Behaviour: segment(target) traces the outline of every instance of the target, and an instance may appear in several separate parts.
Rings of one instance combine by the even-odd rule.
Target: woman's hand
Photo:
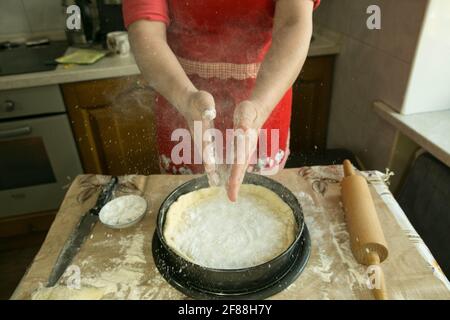
[[[237,199],[238,193],[247,169],[251,157],[256,150],[259,130],[262,126],[266,118],[263,113],[260,106],[256,101],[247,100],[240,103],[236,108],[234,114],[234,127],[236,134],[234,144],[234,162],[232,165],[229,179],[227,185],[227,190],[228,198],[234,203]],[[240,146],[237,140],[241,138],[241,144]]]
[[[271,46],[262,63],[258,73],[255,86],[250,99],[239,104],[235,112],[235,128],[245,128],[260,129],[274,108],[298,76],[306,58],[312,33],[312,23],[313,1],[302,1],[278,0],[276,4]],[[246,152],[247,160],[244,164],[233,163],[228,184],[228,196],[231,201],[235,201],[252,153]],[[253,152],[255,151],[257,139],[250,141],[255,145]]]
[[[179,112],[183,115],[187,122],[192,132],[194,121],[201,121],[206,123],[202,124],[208,126],[211,121],[214,120],[216,114],[214,98],[211,94],[205,91],[197,90],[189,92],[185,96],[183,105],[178,107]]]
[[[189,126],[191,133],[194,133],[194,121],[202,121],[203,127],[202,137],[198,141],[202,141],[203,132],[212,126],[212,121],[215,117],[215,104],[212,95],[207,92],[197,90],[183,69],[174,53],[167,43],[166,36],[166,26],[164,22],[145,20],[139,20],[131,24],[128,29],[130,40],[130,44],[140,70],[150,86],[151,86],[164,97],[173,106],[184,116]],[[208,165],[204,169],[209,170]]]
[[[184,103],[178,109],[186,120],[188,124],[193,140],[197,143],[201,141],[202,145],[196,145],[197,151],[202,150],[202,157],[206,172],[210,179],[215,170],[215,163],[211,162],[212,158],[205,154],[205,150],[211,150],[211,148],[206,148],[211,141],[204,141],[205,131],[214,127],[214,120],[216,116],[215,104],[213,96],[209,92],[196,90],[186,94]],[[201,136],[194,139],[195,132],[194,129],[194,122],[196,121],[201,122],[202,126]]]

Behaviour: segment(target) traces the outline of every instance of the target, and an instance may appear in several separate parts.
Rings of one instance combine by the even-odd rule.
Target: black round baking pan
[[[206,290],[197,286],[189,281],[173,268],[168,268],[165,263],[164,256],[165,251],[156,233],[154,233],[152,245],[153,255],[155,259],[156,266],[168,283],[187,296],[196,299],[218,299],[216,300],[239,299],[254,300],[265,299],[278,293],[285,289],[296,280],[303,271],[309,259],[311,251],[311,241],[309,232],[306,224],[301,237],[300,245],[294,252],[295,258],[290,268],[284,275],[277,278],[271,283],[252,291],[248,290],[237,291],[233,293],[226,293],[218,291]]]
[[[285,287],[297,277],[308,260],[310,247],[309,235],[304,231],[306,227],[301,207],[296,198],[287,188],[272,179],[259,175],[247,173],[244,179],[243,184],[253,184],[265,187],[273,191],[291,207],[297,224],[295,240],[282,254],[267,262],[256,266],[239,269],[217,269],[204,267],[186,260],[171,249],[166,242],[163,235],[163,231],[166,215],[171,205],[182,195],[209,186],[206,176],[190,180],[178,187],[163,201],[158,214],[156,228],[153,241],[153,254],[157,268],[167,281],[179,290],[192,297],[231,298],[246,297],[246,295],[259,293],[272,292],[277,288],[281,291]]]

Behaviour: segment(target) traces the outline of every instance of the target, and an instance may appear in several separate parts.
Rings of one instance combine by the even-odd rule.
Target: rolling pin
[[[352,164],[349,160],[345,160],[343,164],[344,170],[344,177],[341,183],[341,190],[347,228],[350,236],[351,250],[356,260],[360,263],[367,266],[374,266],[375,274],[375,286],[372,282],[372,289],[375,299],[380,300],[386,300],[387,296],[384,276],[380,264],[388,257],[388,247],[382,230],[368,185],[364,177],[355,174]]]

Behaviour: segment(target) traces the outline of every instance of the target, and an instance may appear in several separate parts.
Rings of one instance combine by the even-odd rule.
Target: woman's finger
[[[254,125],[254,123],[257,118],[257,112],[253,104],[249,102],[245,101],[246,102],[243,102],[236,108],[234,116],[234,122],[235,128],[239,128],[245,130],[252,128]]]
[[[202,120],[202,143],[203,157],[203,161],[205,166],[206,172],[210,172],[214,170],[215,166],[215,147],[214,142],[212,138],[210,129],[214,129],[214,125],[212,120]]]
[[[246,164],[236,164],[236,163],[232,165],[230,176],[227,187],[227,194],[230,201],[235,202],[237,201],[238,194],[240,186],[242,183],[245,172],[246,166]]]
[[[234,163],[232,166],[227,188],[227,192],[229,199],[233,202],[237,201],[238,193],[244,177],[248,165],[249,155],[253,153],[257,139],[256,133],[249,130],[254,128],[257,117],[257,111],[253,103],[248,101],[244,101],[237,106],[234,115],[234,125],[235,129],[241,129],[245,131],[244,133],[239,133],[240,136],[236,137],[236,141],[240,138],[243,145],[236,142],[234,146],[235,156]],[[244,161],[242,161],[242,156],[244,156]]]
[[[199,91],[195,93],[195,101],[194,106],[199,115],[200,115],[201,119],[206,120],[214,120],[216,116],[215,104],[213,96],[209,93],[205,91]]]
[[[239,133],[235,138],[234,149],[234,162],[231,168],[230,177],[228,183],[227,193],[230,200],[233,202],[237,201],[238,194],[240,186],[243,180],[248,163],[248,157],[251,150],[251,146],[250,135],[243,133]]]
[[[211,131],[214,127],[214,121],[213,121],[216,117],[216,110],[215,110],[213,97],[207,92],[201,91],[199,94],[199,99],[196,106],[198,111],[201,116],[202,122],[202,157],[204,166],[208,179],[210,186],[216,186],[220,184],[220,180],[218,175],[216,171],[215,147],[215,142],[212,138]]]

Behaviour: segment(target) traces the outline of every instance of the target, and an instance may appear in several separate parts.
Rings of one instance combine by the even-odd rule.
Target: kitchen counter
[[[112,56],[107,56],[91,65],[59,65],[55,70],[51,71],[31,73],[15,75],[5,76],[0,77],[0,90],[15,89],[40,86],[84,81],[109,78],[121,77],[125,76],[136,75],[140,73],[133,56],[129,55],[128,57]],[[73,50],[71,47],[68,51]]]
[[[395,111],[382,102],[375,102],[374,106],[377,113],[385,120],[394,126],[404,134],[438,159],[450,167],[450,140],[448,136],[450,131],[450,109],[442,111],[427,112],[409,115],[403,115]]]
[[[182,299],[187,298],[168,284],[157,271],[151,252],[151,242],[159,207],[169,192],[192,177],[187,175],[122,176],[118,191],[139,193],[147,199],[149,207],[144,219],[135,226],[121,230],[109,229],[98,222],[73,261],[73,265],[80,268],[81,288],[97,288],[103,299]],[[326,166],[284,170],[272,177],[289,188],[298,199],[302,206],[306,222],[311,234],[312,249],[310,259],[305,269],[298,279],[285,290],[272,297],[274,299],[372,299],[372,294],[367,288],[365,275],[366,267],[358,264],[351,254],[348,234],[346,230],[343,211],[340,204],[340,181],[343,175],[341,166]],[[381,264],[385,274],[388,294],[391,299],[450,299],[450,285],[425,245],[412,227],[383,181],[384,176],[378,172],[362,172],[369,182],[372,195],[389,248],[389,258]],[[78,176],[71,186],[42,247],[14,293],[11,299],[30,299],[34,291],[45,284],[58,255],[69,235],[78,222],[81,215],[94,205],[96,191],[100,190],[101,185],[108,182],[108,177],[90,175]],[[71,273],[61,279],[60,288],[74,279]]]
[[[5,76],[0,77],[0,90],[17,89],[22,88],[83,81],[136,75],[140,73],[133,56],[131,55],[127,57],[108,56],[91,65],[67,65],[69,66],[60,65],[53,71],[42,72]],[[339,53],[340,48],[339,41],[330,36],[326,36],[321,34],[314,34],[314,39],[311,44],[308,56],[314,56],[331,55]]]

